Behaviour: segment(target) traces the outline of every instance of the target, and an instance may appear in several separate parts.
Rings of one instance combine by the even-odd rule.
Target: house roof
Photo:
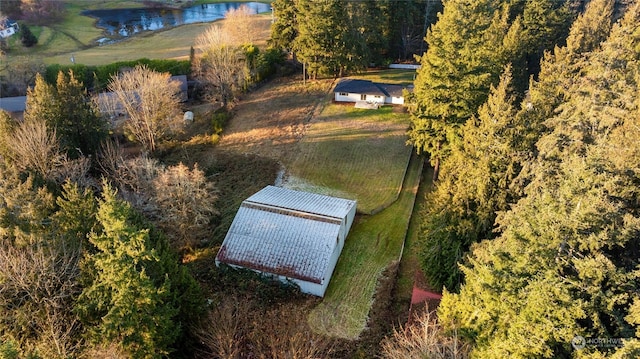
[[[0,109],[4,110],[8,112],[24,112],[26,108],[26,96],[19,96],[17,97],[8,97],[0,98]]]
[[[272,186],[268,186],[243,202],[235,217],[216,258],[220,262],[316,283],[322,283],[332,255],[336,247],[342,220],[355,205],[355,201],[291,190]]]
[[[334,89],[334,92],[341,92],[383,96],[388,97],[403,97],[403,91],[406,87],[401,85],[393,84],[376,83],[368,80],[352,79],[343,79],[338,83]]]

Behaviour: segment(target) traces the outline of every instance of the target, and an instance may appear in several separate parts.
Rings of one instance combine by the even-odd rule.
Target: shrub
[[[285,59],[285,54],[279,49],[274,48],[270,48],[263,52],[259,53],[256,60],[257,64],[257,68],[258,76],[257,81],[261,81],[274,74],[277,72],[278,65],[283,64]]]
[[[28,26],[27,27],[24,23],[20,25],[21,33],[21,41],[24,47],[31,47],[37,44],[38,40],[36,36],[32,33]]]
[[[230,113],[224,111],[222,112],[217,112],[212,115],[211,124],[212,124],[212,128],[214,135],[218,135],[219,136],[223,131],[226,124],[230,117]]]

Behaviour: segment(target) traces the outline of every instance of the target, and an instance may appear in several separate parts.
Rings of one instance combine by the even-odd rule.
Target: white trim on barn
[[[216,264],[224,263],[234,267],[247,268],[276,278],[284,282],[291,281],[299,286],[302,292],[323,297],[343,247],[347,235],[355,217],[356,201],[305,192],[291,190],[273,186],[268,186],[244,201],[238,211],[216,257]]]

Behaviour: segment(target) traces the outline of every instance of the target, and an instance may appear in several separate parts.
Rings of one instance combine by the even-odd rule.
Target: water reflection
[[[97,19],[96,26],[105,29],[105,35],[119,37],[127,37],[143,31],[154,31],[166,28],[187,24],[214,21],[223,18],[225,13],[231,9],[235,9],[243,5],[249,6],[253,13],[260,13],[270,11],[270,5],[256,2],[243,3],[235,2],[226,3],[204,4],[182,9],[121,9],[99,10],[88,10],[83,12],[84,15],[93,17]]]

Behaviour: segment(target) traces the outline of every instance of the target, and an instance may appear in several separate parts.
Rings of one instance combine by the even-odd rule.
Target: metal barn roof
[[[336,247],[342,220],[356,203],[354,201],[269,186],[260,191],[243,202],[233,222],[217,255],[217,260],[221,262],[316,283],[322,283],[331,257]]]
[[[260,204],[298,211],[341,219],[348,214],[351,208],[355,205],[355,201],[323,195],[313,193],[298,191],[272,186],[267,186],[255,194],[248,198],[245,202]]]

